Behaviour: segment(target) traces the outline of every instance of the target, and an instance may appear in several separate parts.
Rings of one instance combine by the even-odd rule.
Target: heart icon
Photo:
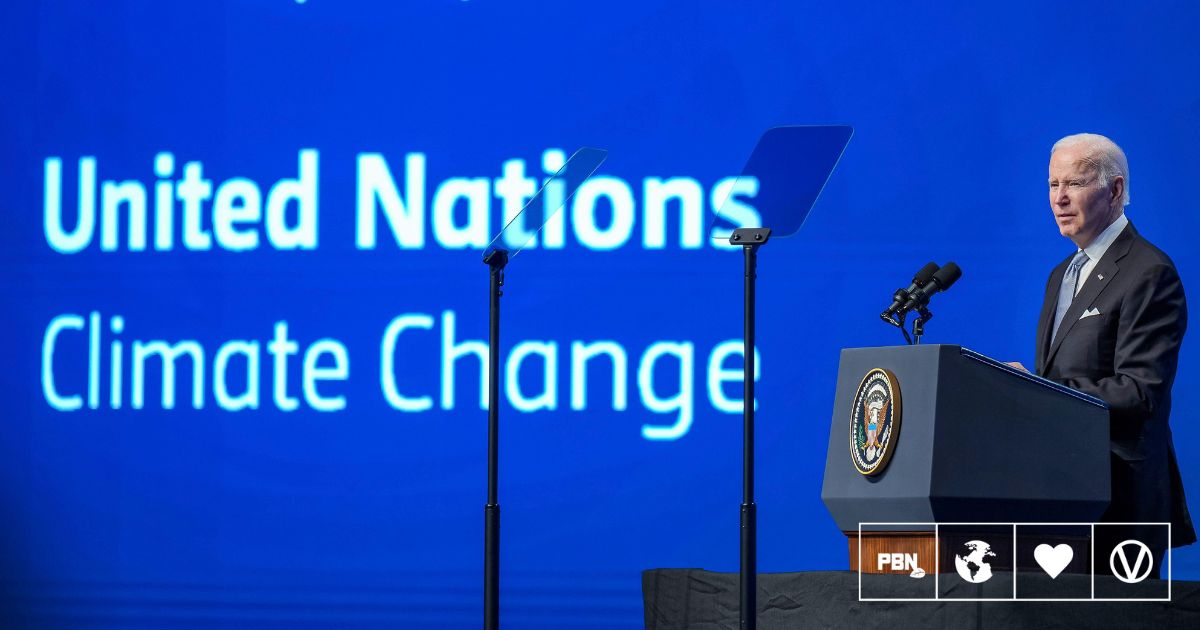
[[[1039,565],[1053,580],[1068,566],[1073,557],[1073,550],[1069,544],[1060,544],[1053,547],[1048,544],[1039,544],[1034,551],[1034,557]]]

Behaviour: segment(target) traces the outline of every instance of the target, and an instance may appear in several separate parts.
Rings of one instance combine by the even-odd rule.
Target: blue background
[[[480,618],[486,416],[477,407],[478,367],[463,360],[453,410],[406,414],[389,408],[379,388],[379,339],[389,320],[402,313],[432,314],[438,325],[399,357],[398,380],[409,390],[436,395],[441,311],[457,313],[457,339],[486,339],[486,271],[474,250],[398,250],[384,230],[374,252],[354,247],[355,159],[359,152],[383,153],[399,181],[407,151],[428,155],[430,187],[450,176],[497,177],[506,159],[537,161],[545,149],[595,145],[611,151],[599,174],[625,178],[638,194],[644,177],[692,176],[706,187],[738,172],[763,129],[783,123],[851,123],[856,134],[802,232],[762,250],[759,280],[759,450],[760,570],[845,569],[846,543],[819,499],[839,348],[900,342],[876,317],[893,290],[929,259],[959,262],[965,277],[938,302],[928,338],[1032,365],[1036,321],[1048,270],[1071,251],[1049,213],[1045,181],[1049,146],[1062,135],[1090,130],[1114,137],[1131,158],[1131,221],[1175,260],[1187,288],[1200,287],[1193,182],[1200,168],[1200,50],[1194,44],[1200,7],[1193,2],[1111,3],[810,3],[422,1],[230,0],[222,2],[5,3],[0,10],[0,313],[0,570],[6,615],[58,624],[296,626],[306,623],[476,626]],[[655,567],[737,568],[741,417],[712,410],[704,394],[705,361],[710,348],[741,333],[741,256],[709,247],[682,249],[672,212],[664,251],[642,249],[640,208],[632,240],[617,250],[527,251],[512,265],[505,297],[505,352],[522,339],[559,342],[559,410],[522,414],[504,408],[501,469],[504,621],[515,626],[631,627],[641,623],[640,570]],[[302,348],[325,336],[346,344],[351,379],[321,389],[348,398],[344,412],[278,411],[272,404],[265,348],[261,408],[233,413],[207,406],[162,411],[151,380],[145,409],[54,411],[41,395],[41,336],[54,315],[123,314],[126,339],[197,339],[210,354],[228,339],[269,340],[275,321],[285,320]],[[315,251],[100,252],[56,253],[42,233],[43,161],[61,157],[70,209],[78,158],[96,155],[100,179],[152,181],[155,153],[202,161],[214,182],[243,175],[263,187],[297,173],[297,151],[320,150],[320,247]],[[664,339],[696,345],[694,424],[678,441],[645,441],[642,425],[671,423],[639,403],[635,364],[647,345]],[[569,409],[569,343],[613,339],[630,351],[629,409],[612,411],[604,377],[593,380],[586,411]],[[1200,511],[1200,396],[1195,391],[1200,352],[1192,338],[1183,346],[1171,425],[1193,512]],[[1200,580],[1200,550],[1175,552],[1174,577]],[[80,345],[55,360],[85,365]],[[83,391],[80,367],[61,386]],[[661,369],[663,395],[674,386]]]

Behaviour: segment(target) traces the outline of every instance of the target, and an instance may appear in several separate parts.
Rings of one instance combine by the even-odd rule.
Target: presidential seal
[[[851,412],[850,443],[851,458],[857,470],[864,475],[874,475],[880,473],[886,466],[891,456],[899,433],[901,417],[901,398],[897,379],[893,373],[883,368],[874,368],[864,376],[856,393]]]

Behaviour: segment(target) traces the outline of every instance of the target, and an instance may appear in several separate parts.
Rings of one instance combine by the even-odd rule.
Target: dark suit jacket
[[[1172,387],[1186,325],[1186,304],[1182,283],[1170,258],[1138,234],[1131,223],[1121,232],[1092,271],[1063,318],[1059,334],[1052,339],[1052,328],[1060,284],[1072,256],[1062,261],[1049,275],[1037,333],[1037,372],[1044,377],[1096,396],[1111,405],[1112,501],[1102,520],[1112,522],[1172,522],[1172,546],[1183,546],[1197,540],[1187,508],[1168,423]],[[1089,309],[1097,309],[1100,314],[1079,319]]]

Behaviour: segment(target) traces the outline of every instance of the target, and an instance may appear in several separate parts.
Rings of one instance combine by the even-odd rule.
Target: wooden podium
[[[946,557],[948,540],[936,551],[933,523],[1090,523],[1099,519],[1110,499],[1109,416],[1105,402],[952,344],[848,349],[842,351],[821,497],[836,523],[848,537],[851,570],[859,570],[859,529],[864,559],[883,553],[919,554],[921,558]],[[862,562],[863,573],[908,572],[879,567],[876,562]],[[880,383],[887,381],[894,390],[889,398]],[[936,562],[926,562],[926,570],[937,571]],[[854,452],[865,444],[875,450]]]

